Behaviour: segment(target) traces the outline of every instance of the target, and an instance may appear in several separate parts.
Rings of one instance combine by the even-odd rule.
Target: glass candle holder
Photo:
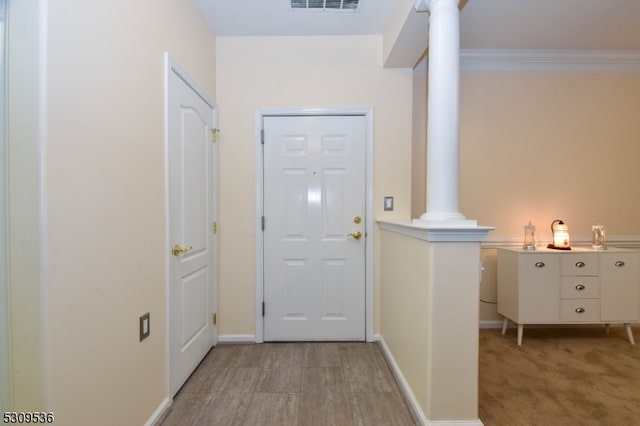
[[[524,239],[523,250],[536,250],[535,232],[536,228],[529,220],[529,224],[524,226]]]
[[[605,229],[604,225],[597,224],[592,226],[592,250],[606,250],[606,244]]]

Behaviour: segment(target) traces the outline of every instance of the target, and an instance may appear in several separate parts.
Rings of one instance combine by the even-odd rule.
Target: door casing
[[[373,108],[367,107],[343,108],[269,108],[256,110],[255,117],[255,147],[256,181],[255,185],[256,201],[256,219],[255,223],[256,241],[256,342],[261,344],[264,340],[264,319],[262,315],[262,303],[264,299],[264,235],[262,229],[263,204],[264,200],[263,183],[262,125],[264,117],[273,116],[288,116],[357,115],[364,116],[367,123],[365,170],[366,193],[365,198],[365,230],[367,237],[365,241],[365,337],[368,342],[374,341],[374,296],[373,257],[375,237],[374,231],[373,200]]]

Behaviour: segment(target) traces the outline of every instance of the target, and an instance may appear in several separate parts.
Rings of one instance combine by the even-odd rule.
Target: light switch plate
[[[141,341],[148,337],[150,333],[150,313],[148,312],[140,317],[139,322],[139,327],[140,341]]]
[[[384,199],[384,211],[393,211],[394,209],[394,198],[391,196],[385,196]]]

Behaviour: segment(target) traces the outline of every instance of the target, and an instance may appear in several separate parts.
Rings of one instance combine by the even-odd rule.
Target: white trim
[[[195,82],[190,78],[188,73],[179,65],[168,52],[164,52],[164,168],[165,186],[164,190],[165,200],[165,252],[166,259],[165,266],[165,323],[166,343],[165,348],[166,352],[165,363],[166,384],[165,391],[168,399],[172,401],[171,388],[171,328],[170,324],[171,316],[171,283],[172,271],[170,253],[171,244],[170,215],[171,206],[170,202],[169,159],[169,100],[171,75],[172,71],[189,86],[213,111],[213,125],[217,127],[217,106]],[[217,267],[217,236],[214,237],[214,267]],[[213,294],[218,294],[218,285],[217,278],[213,278]],[[217,208],[217,190],[214,186],[214,210]],[[217,295],[211,308],[217,311]],[[217,210],[213,211],[214,220],[217,220]],[[212,155],[217,156],[217,151],[215,147]],[[217,326],[213,329],[217,331]]]
[[[640,248],[640,236],[607,236],[607,246],[611,247],[628,248]],[[523,243],[522,237],[504,237],[502,238],[489,238],[482,243],[482,248],[520,247]],[[591,247],[591,239],[586,237],[572,237],[571,246],[580,247]],[[549,240],[538,240],[537,247],[544,247],[552,241]]]
[[[376,339],[379,345],[392,373],[399,385],[407,403],[414,416],[422,425],[426,425],[428,421],[420,405],[412,391],[406,379],[391,352],[384,339],[381,335],[376,335]]]
[[[460,72],[468,74],[516,74],[520,73],[531,74],[551,73],[556,74],[640,74],[640,51],[594,50],[561,50],[527,49],[460,49]],[[413,72],[424,72],[427,66],[428,58],[418,63]]]
[[[169,225],[170,209],[169,188],[170,186],[169,179],[169,97],[170,77],[173,60],[168,52],[164,52],[164,115],[163,119],[164,127],[164,180],[165,216],[165,253],[168,253],[170,249],[170,232]],[[171,386],[170,379],[171,375],[170,360],[171,355],[170,338],[170,299],[171,269],[169,261],[165,261],[165,316],[166,320],[164,325],[166,338],[165,341],[165,395],[171,402]]]
[[[168,411],[172,404],[172,400],[169,398],[165,398],[162,402],[157,408],[154,412],[144,424],[144,426],[153,426],[158,424],[164,417]]]
[[[465,426],[474,426],[483,425],[480,419],[474,420],[429,420],[426,416],[410,387],[400,368],[396,362],[392,353],[381,335],[376,335],[376,339],[381,349],[387,363],[400,387],[404,397],[415,419],[419,421],[421,425],[437,425],[442,426],[446,425]]]
[[[48,296],[49,296],[48,249],[47,179],[48,113],[48,0],[38,0],[38,7],[38,84],[39,88],[38,95],[38,188],[38,224],[40,233],[39,238],[39,262],[40,299],[41,313],[40,318],[42,342],[42,364],[43,372],[42,385],[44,393],[45,408],[48,412],[54,408],[50,405],[53,395],[51,380],[51,356],[49,310]]]
[[[261,217],[263,213],[263,170],[261,137],[262,121],[265,116],[302,116],[325,115],[363,115],[367,121],[366,150],[366,164],[365,179],[366,183],[365,230],[367,236],[365,250],[365,339],[369,342],[374,341],[374,252],[375,228],[373,202],[374,124],[374,113],[372,107],[338,107],[336,108],[258,108],[255,113],[254,124],[256,148],[255,153],[255,167],[256,219],[255,223],[256,243],[256,297],[255,301],[256,323],[256,342],[260,343],[264,341],[262,309],[263,293],[263,233],[261,227]]]
[[[257,343],[257,339],[255,334],[222,334],[218,336],[218,344],[246,344]]]
[[[408,221],[379,221],[378,223],[381,229],[389,231],[430,242],[480,242],[486,239],[488,233],[496,228],[483,226],[465,226],[455,227],[445,226],[441,227],[435,226],[431,226],[427,227],[418,225],[414,222]]]
[[[640,73],[640,51],[569,50],[532,50],[492,49],[475,49],[473,50],[461,50],[460,56],[461,72],[466,73],[561,73],[578,74],[585,73],[594,74],[633,74]]]
[[[3,411],[8,410],[12,407],[12,375],[10,346],[11,342],[11,311],[9,291],[9,278],[8,261],[9,247],[8,238],[9,234],[8,219],[9,215],[8,208],[8,123],[8,60],[8,19],[8,3],[4,0],[4,45],[0,50],[2,57],[1,62],[2,68],[0,81],[2,93],[0,111],[3,131],[0,135],[0,407]]]
[[[482,329],[501,329],[503,324],[503,320],[488,320],[482,321],[483,320],[479,321],[479,328]]]

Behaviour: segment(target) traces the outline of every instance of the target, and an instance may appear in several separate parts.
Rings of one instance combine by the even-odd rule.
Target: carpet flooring
[[[610,334],[606,334],[603,327],[585,328],[525,328],[523,346],[516,346],[516,329],[509,329],[506,335],[501,335],[499,330],[480,330],[479,382],[479,417],[485,426],[552,425],[596,425],[627,426],[640,425],[640,344],[632,345],[628,342],[624,328],[612,327]],[[640,331],[635,327],[636,341]]]

